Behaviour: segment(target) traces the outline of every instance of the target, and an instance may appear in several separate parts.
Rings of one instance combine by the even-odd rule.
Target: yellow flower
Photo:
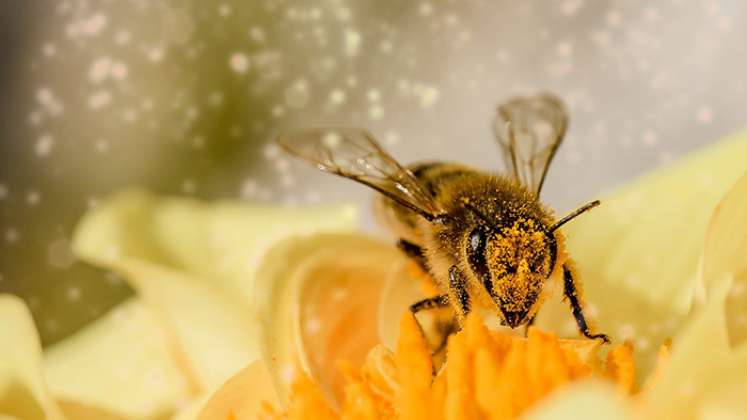
[[[490,340],[503,340],[474,321],[454,339],[444,375],[430,382],[429,357],[407,317],[400,335],[400,317],[410,303],[423,296],[409,263],[391,244],[352,233],[356,216],[349,206],[293,210],[228,203],[205,204],[185,199],[163,199],[135,189],[114,195],[85,217],[75,235],[75,253],[83,260],[123,276],[138,294],[88,327],[42,353],[28,312],[18,299],[4,295],[0,300],[0,418],[101,419],[245,419],[290,408],[303,415],[333,416],[344,406],[359,414],[395,407],[416,417],[430,412],[420,406],[429,393],[445,397],[444,413],[461,414],[461,404],[504,407],[495,413],[516,413],[516,406],[532,419],[590,418],[721,418],[744,412],[747,362],[745,309],[747,305],[747,233],[747,178],[738,179],[745,169],[747,139],[744,135],[705,150],[617,190],[603,200],[603,206],[566,229],[568,246],[584,279],[586,297],[598,330],[611,334],[618,349],[605,356],[606,348],[570,354],[566,344],[536,330],[527,341],[507,337],[511,347],[502,354]],[[565,337],[576,337],[570,313],[560,300],[544,303],[538,319],[538,328]],[[538,351],[556,370],[533,369],[534,376],[516,375],[496,360],[538,361]],[[476,391],[468,404],[455,373],[461,361],[465,373],[479,364],[479,376],[461,378]],[[654,372],[660,344],[673,337],[671,358]],[[482,389],[503,380],[517,393],[494,395]],[[587,373],[595,377],[612,376],[619,389],[604,385],[604,379],[588,380]],[[478,339],[494,353],[488,357],[469,342]],[[632,398],[620,398],[622,388],[638,390]],[[375,390],[375,397],[347,402],[348,395],[364,397]],[[407,396],[394,392],[406,382]],[[713,206],[731,188],[715,212]]]
[[[603,201],[604,206],[566,230],[570,249],[585,279],[586,295],[599,330],[611,334],[619,347],[591,352],[559,352],[560,345],[552,337],[536,331],[531,339],[503,354],[495,350],[496,344],[475,343],[475,337],[484,336],[474,322],[450,340],[446,366],[433,378],[429,353],[411,328],[398,333],[397,319],[411,302],[424,297],[405,260],[372,243],[361,243],[360,237],[343,235],[282,244],[271,251],[278,257],[294,255],[292,266],[280,268],[270,260],[261,271],[259,291],[273,289],[261,310],[265,344],[262,361],[255,362],[276,389],[279,404],[270,410],[256,399],[225,401],[223,395],[232,391],[228,384],[209,401],[200,419],[252,418],[258,415],[281,415],[285,409],[289,418],[338,418],[387,418],[394,414],[404,418],[512,418],[517,415],[540,419],[589,418],[716,418],[743,413],[739,394],[747,384],[747,346],[742,343],[744,325],[738,327],[738,305],[728,303],[742,297],[747,273],[744,256],[747,251],[747,178],[742,158],[747,152],[746,138],[725,142],[615,191]],[[540,312],[539,327],[573,337],[576,328],[563,302],[546,302]],[[537,353],[548,360],[536,376],[516,373],[516,366],[538,365]],[[267,388],[270,384],[244,377],[250,389]],[[673,338],[671,358],[665,345]],[[371,305],[378,305],[378,312],[371,313]],[[308,250],[296,253],[296,246]],[[713,209],[722,196],[717,212]]]

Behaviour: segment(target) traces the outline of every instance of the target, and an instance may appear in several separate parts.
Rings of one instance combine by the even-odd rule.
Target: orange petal
[[[306,375],[302,374],[296,381],[292,388],[291,403],[289,407],[289,414],[291,418],[303,418],[323,420],[328,420],[337,419],[338,417],[334,412],[316,384]]]
[[[659,351],[657,355],[656,362],[653,372],[649,376],[644,386],[644,390],[648,390],[655,386],[659,379],[662,375],[669,363],[670,356],[671,341],[668,341],[660,346]]]
[[[408,311],[402,315],[400,323],[400,337],[395,355],[395,363],[397,370],[397,377],[401,389],[396,401],[398,411],[403,419],[425,419],[429,418],[427,409],[429,401],[430,387],[433,374],[433,366],[430,353],[424,336],[413,314]]]
[[[394,356],[391,351],[380,345],[373,348],[367,357],[366,362],[362,369],[362,375],[373,393],[377,395],[377,398],[384,401],[391,406],[393,403],[393,397],[399,387],[399,383],[397,377],[397,368],[395,363]]]
[[[475,372],[473,362],[474,355],[467,342],[467,338],[466,334],[457,334],[449,338],[447,356],[447,392],[445,404],[445,418],[448,420],[480,418],[479,411],[474,395]]]
[[[345,387],[345,398],[343,406],[343,419],[376,419],[380,418],[379,413],[386,411],[386,404],[378,398],[376,394],[372,391],[361,374],[349,363],[342,363],[340,368],[346,380],[347,384]]]
[[[636,383],[635,372],[635,363],[633,357],[633,345],[629,341],[624,344],[617,347],[608,353],[606,363],[606,375],[614,381],[617,385],[619,390],[626,395],[632,395],[635,390]]]

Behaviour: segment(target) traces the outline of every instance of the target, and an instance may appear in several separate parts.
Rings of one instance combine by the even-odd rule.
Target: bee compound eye
[[[469,237],[469,244],[470,250],[474,253],[480,252],[484,249],[485,245],[485,234],[480,228],[473,230]]]

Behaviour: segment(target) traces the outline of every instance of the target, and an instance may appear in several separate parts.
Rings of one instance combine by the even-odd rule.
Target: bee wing
[[[364,130],[355,128],[324,128],[280,135],[278,144],[288,152],[311,163],[321,170],[345,177],[366,185],[376,190],[382,194],[430,219],[444,211],[434,200],[430,193],[424,188],[411,171],[405,168],[381,148],[371,134]]]
[[[564,136],[568,123],[568,114],[562,102],[554,96],[546,94],[533,97],[522,97],[513,99],[499,106],[494,122],[495,135],[502,151],[505,165],[517,181],[521,183],[538,197],[549,166]]]

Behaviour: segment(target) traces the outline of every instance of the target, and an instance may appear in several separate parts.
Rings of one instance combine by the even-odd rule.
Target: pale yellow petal
[[[26,420],[61,420],[65,418],[62,412],[51,396],[44,379],[42,368],[42,353],[38,335],[30,313],[22,300],[10,295],[0,295],[0,416],[15,417]]]
[[[121,415],[112,413],[111,411],[105,410],[98,407],[77,401],[73,401],[61,399],[56,399],[57,403],[66,418],[77,420],[128,420],[132,417],[125,417]]]
[[[586,419],[593,420],[601,419],[608,420],[624,420],[633,418],[629,402],[623,399],[610,384],[594,380],[590,380],[572,384],[560,389],[537,404],[521,417],[524,420],[582,420]]]
[[[56,397],[72,404],[85,405],[130,418],[153,418],[171,412],[191,397],[188,381],[172,352],[171,346],[151,313],[139,299],[130,299],[80,331],[45,350],[44,371],[51,390]],[[80,406],[68,407],[74,410]],[[70,404],[63,404],[64,409]]]
[[[747,389],[747,379],[744,374],[747,370],[747,348],[721,357],[711,359],[707,354],[698,355],[690,353],[690,363],[695,367],[678,373],[672,372],[666,384],[672,387],[668,390],[657,389],[655,393],[646,396],[646,402],[642,409],[651,419],[666,418],[674,418],[684,420],[702,418],[744,418],[745,399],[743,390]]]
[[[345,205],[296,208],[250,204],[233,201],[220,201],[208,203],[189,198],[159,197],[142,190],[130,189],[111,195],[85,216],[79,225],[74,238],[74,250],[79,257],[94,264],[107,267],[121,264],[123,258],[142,260],[180,271],[184,271],[210,282],[211,287],[221,288],[248,301],[252,301],[253,275],[264,252],[275,242],[290,236],[325,231],[349,231],[355,226],[357,216],[354,207]]]
[[[121,259],[121,266],[112,269],[127,278],[148,306],[169,344],[171,356],[182,369],[190,383],[194,395],[213,390],[237,371],[257,358],[259,354],[256,340],[257,326],[249,306],[236,297],[210,286],[210,281],[157,265],[138,260]]]
[[[654,171],[601,197],[602,205],[564,226],[569,253],[576,260],[587,304],[587,313],[594,329],[611,335],[617,343],[631,338],[636,349],[636,363],[644,374],[650,371],[659,344],[673,335],[682,324],[690,310],[699,261],[704,245],[706,228],[716,203],[744,171],[747,152],[747,135],[741,134],[697,151],[673,164]],[[575,335],[575,324],[567,305],[556,298],[546,303],[539,312],[538,325]]]
[[[735,349],[731,348],[728,337],[724,309],[724,304],[730,281],[726,279],[716,286],[712,297],[705,306],[694,316],[674,342],[670,360],[652,387],[641,396],[641,411],[646,413],[652,418],[660,418],[695,419],[702,410],[713,412],[712,400],[722,401],[722,392],[731,392],[735,387],[740,388],[747,380],[747,346],[743,345]],[[722,407],[725,411],[728,407],[739,407],[740,401],[733,401]]]
[[[698,261],[702,251],[707,227],[716,204],[744,172],[747,153],[747,134],[742,134],[694,152],[673,164],[649,173],[601,198],[602,205],[565,227],[568,245],[582,272],[588,279],[587,291],[590,299],[604,283],[617,284],[649,302],[668,307],[676,313],[686,313],[690,307],[692,292]]]
[[[197,398],[190,401],[186,406],[180,407],[176,413],[170,417],[170,420],[196,420],[200,414],[214,394],[213,392],[209,392],[202,395]]]
[[[280,238],[317,231],[335,231],[351,228],[356,213],[347,206],[291,209],[226,202],[208,204],[191,199],[177,198],[159,198],[141,190],[129,190],[114,195],[100,204],[83,218],[74,237],[74,252],[83,260],[120,274],[125,278],[147,305],[166,340],[171,357],[181,369],[193,397],[212,390],[229,378],[232,374],[258,357],[258,327],[253,305],[255,271],[264,252]]]
[[[744,420],[747,415],[747,383],[747,378],[740,382],[722,387],[718,392],[711,393],[706,399],[705,397],[701,407],[698,419],[703,420]]]
[[[745,342],[747,338],[747,257],[747,190],[747,173],[745,173],[719,204],[711,220],[704,252],[702,275],[704,289],[710,289],[725,277],[731,277],[733,281],[732,288],[726,302],[727,320],[731,340],[734,345]]]
[[[727,275],[747,274],[747,259],[743,257],[747,252],[747,172],[745,172],[718,204],[711,219],[704,253],[703,270],[703,276],[707,287]]]

